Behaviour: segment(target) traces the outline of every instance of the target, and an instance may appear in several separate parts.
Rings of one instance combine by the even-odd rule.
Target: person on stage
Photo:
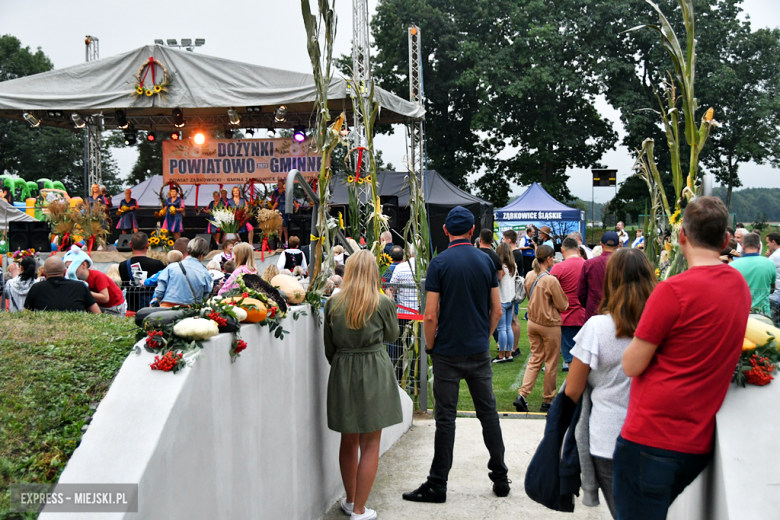
[[[132,198],[132,193],[130,189],[125,189],[125,199],[120,202],[119,209],[123,212],[119,216],[119,221],[116,228],[120,230],[122,234],[127,234],[130,229],[134,233],[138,233],[138,224],[136,218],[135,213],[139,206],[136,199]]]
[[[112,207],[112,201],[110,196],[108,196],[106,186],[102,185],[100,185],[101,200],[109,211]]]
[[[87,198],[87,202],[92,206],[95,202],[99,202],[107,208],[110,208],[111,203],[107,196],[101,193],[100,185],[94,183],[91,187],[91,193]]]
[[[183,200],[180,197],[177,188],[171,187],[169,191],[169,196],[166,200],[165,209],[166,213],[162,227],[173,235],[175,239],[180,238],[183,231],[183,214],[185,209]]]
[[[283,218],[283,224],[280,231],[280,236],[283,242],[284,249],[288,247],[288,233],[289,215],[285,213],[286,203],[286,179],[280,178],[277,183],[277,188],[272,192],[271,199],[272,205],[271,209],[279,211]],[[294,199],[294,211],[297,211],[299,204]]]
[[[215,209],[225,208],[225,205],[219,191],[213,191],[213,199],[203,211],[205,213],[210,216]],[[208,222],[206,233],[213,235],[216,244],[220,243],[222,232],[222,230],[210,222]]]
[[[235,185],[232,190],[232,197],[229,199],[228,204],[230,208],[239,209],[237,208],[247,207],[247,201],[241,195],[241,188]],[[251,246],[253,244],[254,230],[253,226],[248,222],[239,229],[239,233],[248,232],[248,242]]]

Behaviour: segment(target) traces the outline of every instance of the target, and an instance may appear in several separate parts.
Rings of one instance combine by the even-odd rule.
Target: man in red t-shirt
[[[575,238],[567,237],[562,241],[561,251],[565,261],[557,264],[551,269],[550,273],[557,278],[569,302],[569,308],[561,313],[562,322],[561,331],[561,352],[564,359],[562,370],[568,372],[569,364],[572,360],[571,350],[574,346],[574,338],[585,322],[585,308],[581,305],[578,295],[578,288],[581,272],[586,260],[579,255],[579,245]]]
[[[105,274],[96,270],[90,270],[87,262],[83,262],[76,271],[76,276],[81,280],[87,282],[89,288],[102,313],[122,316],[126,316],[127,305],[125,299],[121,290],[114,281]]]
[[[719,260],[720,251],[726,246],[727,209],[717,197],[699,197],[687,205],[679,241],[690,269],[659,284],[649,298],[631,343],[623,355],[623,371],[632,378],[628,413],[616,446],[613,462],[613,488],[618,519],[665,519],[670,505],[709,463],[712,452],[716,414],[724,399],[741,350],[751,303],[750,293],[744,278],[734,269]]]

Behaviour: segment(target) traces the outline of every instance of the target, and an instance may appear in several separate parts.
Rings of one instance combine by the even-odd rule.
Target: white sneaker
[[[342,498],[340,502],[340,506],[343,513],[348,516],[351,516],[353,512],[354,503],[347,503],[346,498]]]
[[[364,513],[359,515],[353,512],[351,515],[351,520],[374,520],[378,517],[376,511],[366,507]]]

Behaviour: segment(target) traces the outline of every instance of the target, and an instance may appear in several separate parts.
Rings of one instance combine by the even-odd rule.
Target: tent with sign
[[[426,198],[433,249],[440,252],[447,248],[448,238],[444,235],[442,227],[449,211],[456,206],[462,206],[471,211],[475,219],[476,233],[482,228],[493,228],[493,204],[460,189],[448,181],[440,173],[429,169],[423,187]],[[377,176],[378,189],[384,213],[390,217],[389,226],[394,232],[394,241],[399,242],[404,228],[410,217],[409,206],[409,188],[407,182],[408,173],[400,172],[380,172]],[[344,209],[349,203],[349,196],[346,181],[342,178],[335,178],[331,203],[333,209],[341,205]],[[343,214],[347,215],[346,211],[342,209]]]
[[[584,211],[575,208],[571,208],[553,198],[540,184],[534,182],[522,195],[505,207],[495,211],[495,219],[494,228],[499,235],[509,228],[518,231],[524,231],[529,223],[538,228],[544,225],[549,226],[552,230],[556,244],[560,244],[561,240],[571,232],[578,231],[585,236],[586,217]]]

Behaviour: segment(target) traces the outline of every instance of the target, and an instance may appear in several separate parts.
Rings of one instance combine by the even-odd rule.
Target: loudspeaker
[[[197,233],[196,238],[202,238],[207,242],[209,246],[209,250],[210,250],[214,249],[213,242],[213,236],[210,234],[198,234]]]
[[[131,252],[132,250],[130,243],[133,235],[129,234],[120,234],[118,238],[117,245],[117,251],[122,252]]]
[[[291,215],[289,219],[287,229],[288,233],[288,237],[297,236],[300,240],[300,245],[303,246],[309,244],[311,232],[311,215]]]
[[[23,250],[32,248],[39,252],[51,252],[50,231],[50,224],[46,222],[34,221],[30,222],[9,222],[8,239],[9,251]]]
[[[398,196],[382,196],[380,199],[383,214],[389,217],[388,223],[388,227],[392,229],[398,229]]]

